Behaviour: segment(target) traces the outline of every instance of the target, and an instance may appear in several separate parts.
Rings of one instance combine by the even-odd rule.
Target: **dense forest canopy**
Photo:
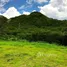
[[[29,15],[22,15],[14,18],[8,19],[2,16],[0,16],[0,39],[5,40],[21,40],[26,39],[30,41],[46,41],[51,43],[55,42],[54,43],[64,44],[62,45],[67,45],[67,20],[63,20],[63,21],[50,18],[47,17],[39,12],[33,12]]]

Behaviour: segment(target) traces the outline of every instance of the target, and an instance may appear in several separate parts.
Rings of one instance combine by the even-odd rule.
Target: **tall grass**
[[[0,41],[0,67],[67,67],[67,47],[63,46],[59,46],[58,44],[51,44],[44,42],[35,42],[21,41]]]

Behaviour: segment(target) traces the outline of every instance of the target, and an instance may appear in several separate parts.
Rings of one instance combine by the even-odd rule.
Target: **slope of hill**
[[[10,40],[19,40],[26,39],[30,41],[46,41],[52,43],[53,42],[66,45],[67,43],[66,39],[67,41],[67,21],[65,20],[62,21],[54,19],[49,18],[38,12],[33,12],[29,15],[23,15],[13,18],[9,19],[8,21],[4,19],[4,23],[6,24],[2,24],[5,26],[3,26],[4,30],[4,36],[2,33],[0,37],[2,38],[0,39],[4,39],[7,40],[5,39]],[[2,19],[0,19],[0,23],[2,23],[2,20],[1,22]]]
[[[5,17],[0,15],[0,36],[2,36],[3,36],[5,32],[5,28],[7,23],[7,18],[5,18]],[[1,37],[0,38],[1,40]]]

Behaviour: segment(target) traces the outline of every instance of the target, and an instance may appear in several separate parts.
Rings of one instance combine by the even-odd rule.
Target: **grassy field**
[[[35,42],[21,41],[0,41],[0,67],[67,67],[67,47],[63,46],[55,45],[57,44],[52,44],[41,42]]]

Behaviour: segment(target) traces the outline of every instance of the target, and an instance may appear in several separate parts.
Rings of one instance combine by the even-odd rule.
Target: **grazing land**
[[[63,46],[60,46],[56,44],[51,44],[44,42],[35,42],[21,41],[0,41],[0,67],[67,67],[67,47]]]

